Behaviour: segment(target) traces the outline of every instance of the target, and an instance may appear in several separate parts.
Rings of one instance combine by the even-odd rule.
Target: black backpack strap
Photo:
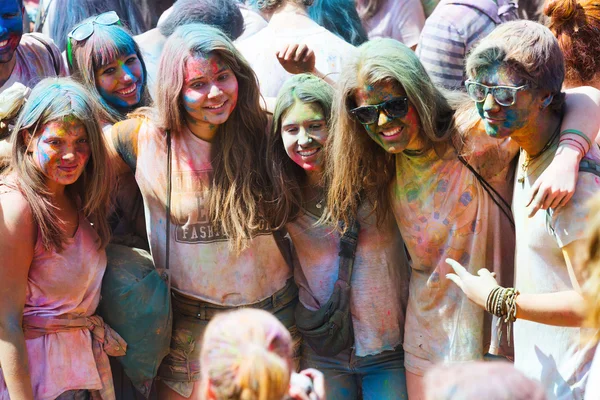
[[[579,172],[586,172],[591,173],[597,176],[600,176],[600,165],[593,160],[589,159],[582,159],[579,165]]]
[[[343,234],[340,239],[339,266],[338,279],[346,282],[350,286],[357,245],[360,226],[359,222],[356,219],[352,220],[348,229]]]
[[[506,200],[476,171],[474,167],[469,164],[463,156],[458,155],[458,159],[470,170],[494,202],[508,219],[510,223],[513,228],[515,227],[514,219],[513,218],[510,204]]]

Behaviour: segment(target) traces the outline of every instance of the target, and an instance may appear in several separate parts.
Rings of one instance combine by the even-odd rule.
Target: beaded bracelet
[[[516,299],[519,294],[519,291],[513,288],[504,288],[500,286],[497,286],[489,293],[486,302],[486,310],[497,317],[498,319],[496,326],[499,339],[501,342],[502,334],[501,324],[504,322],[508,324],[507,330],[508,332],[508,343],[510,346],[510,341],[511,325],[516,319],[517,310]]]
[[[559,145],[563,144],[567,146],[572,146],[576,148],[581,154],[582,158],[586,153],[587,155],[587,152],[583,144],[579,141],[572,138],[561,138],[559,141]]]
[[[563,131],[562,130],[561,135],[560,135],[562,139],[565,135],[569,134],[573,134],[578,136],[582,138],[587,142],[588,146],[588,148],[592,148],[592,143],[591,139],[581,132],[581,131],[573,129],[567,129]]]

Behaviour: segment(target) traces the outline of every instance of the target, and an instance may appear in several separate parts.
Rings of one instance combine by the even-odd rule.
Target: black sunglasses
[[[350,112],[361,124],[368,125],[377,122],[380,112],[382,111],[390,118],[400,118],[404,116],[408,113],[408,98],[404,96],[396,97],[379,104],[363,106],[352,109]]]

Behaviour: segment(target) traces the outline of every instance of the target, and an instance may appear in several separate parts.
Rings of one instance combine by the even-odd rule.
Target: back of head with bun
[[[272,315],[265,311],[253,309],[245,309],[219,315],[210,322],[204,334],[200,359],[203,387],[208,385],[217,400],[269,400],[282,399],[287,392],[292,368],[292,339],[285,327]]]
[[[565,83],[572,86],[591,84],[600,68],[600,0],[548,0],[543,12],[549,17],[548,26],[557,39],[565,57],[566,75]]]

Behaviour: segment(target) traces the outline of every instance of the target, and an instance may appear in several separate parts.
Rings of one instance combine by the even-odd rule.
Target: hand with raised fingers
[[[312,50],[305,44],[299,44],[285,44],[276,54],[278,61],[286,71],[292,74],[307,73],[314,73],[315,69],[316,57],[313,50]]]
[[[445,276],[459,286],[459,287],[471,301],[483,308],[485,308],[487,299],[490,293],[495,287],[499,286],[495,278],[495,274],[484,268],[478,271],[478,275],[470,274],[459,262],[449,258],[445,261],[452,267],[455,272],[454,274],[450,273]]]

